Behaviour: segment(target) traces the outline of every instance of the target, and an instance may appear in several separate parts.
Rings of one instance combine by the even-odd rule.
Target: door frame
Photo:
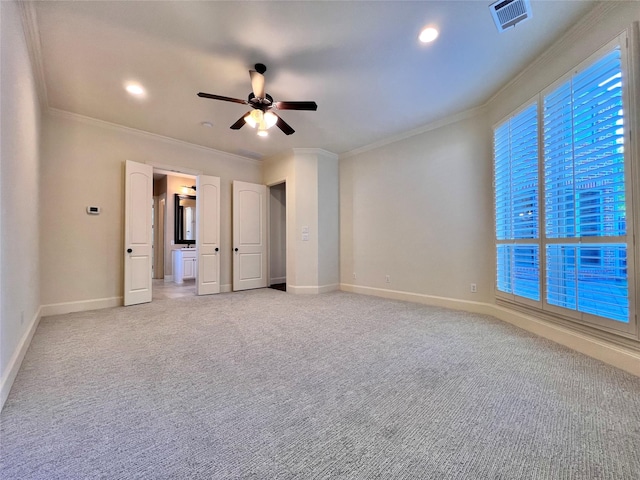
[[[160,174],[177,176],[186,175],[196,177],[203,174],[202,171],[181,167],[171,165],[161,164],[152,161],[144,162],[132,162],[139,163],[151,167],[152,171],[152,178],[151,195],[149,200],[150,204],[149,208],[151,211],[151,203],[154,202],[153,187],[153,174],[160,173]],[[165,229],[164,233],[166,238],[166,228],[167,224],[166,220],[167,208],[167,196],[165,191],[165,207],[164,205],[165,216],[164,221]],[[164,241],[163,264],[163,270],[166,271],[166,253],[167,243]],[[128,204],[125,191],[125,196],[123,216],[123,224],[125,221],[126,211]],[[152,290],[153,279],[150,277],[151,302],[153,301]],[[123,281],[126,286],[126,272],[123,271]],[[126,163],[131,160],[125,160],[125,183],[126,181]],[[153,258],[151,262],[155,262],[155,258]]]
[[[288,177],[286,176],[279,179],[275,180],[266,184],[270,196],[270,188],[281,184],[285,184],[285,261],[286,265],[285,272],[285,282],[287,294],[289,292],[289,282],[291,281],[292,265],[289,245],[290,225],[290,203],[291,197]],[[271,238],[271,230],[270,207],[267,210],[267,225],[268,231],[267,235],[269,242]],[[269,279],[271,278],[271,274],[270,270],[271,260],[270,255],[271,253],[270,244],[267,250],[268,256],[267,266],[268,270],[267,274]]]

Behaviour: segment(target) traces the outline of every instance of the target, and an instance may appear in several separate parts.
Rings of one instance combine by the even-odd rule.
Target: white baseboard
[[[326,293],[340,289],[340,284],[333,284],[318,286],[298,286],[287,284],[287,292],[297,294],[315,294]]]
[[[346,284],[340,284],[340,290],[392,299],[407,301],[489,315],[545,338],[640,377],[640,352],[635,351],[607,341],[525,314],[500,306],[482,302],[475,302],[450,298],[390,290]]]
[[[174,278],[173,275],[165,275],[164,277],[164,281],[165,283],[169,282],[173,282],[174,281],[173,278]]]
[[[491,309],[492,305],[482,302],[478,302],[456,299],[447,297],[443,297],[392,290],[346,284],[340,284],[340,290],[385,298],[424,304],[471,312],[491,315]]]
[[[220,291],[220,293],[227,293],[232,292],[232,284],[221,284]]]
[[[18,347],[9,361],[6,370],[2,374],[0,382],[0,411],[1,411],[9,395],[10,391],[32,339],[42,317],[42,307],[40,307],[31,322],[20,341]]]
[[[491,315],[501,320],[526,330],[611,365],[640,377],[640,353],[622,346],[614,344],[603,339],[594,337],[544,320],[497,305],[489,305],[493,308]]]
[[[41,306],[41,315],[46,316],[57,315],[69,313],[121,306],[123,305],[123,297],[110,297],[112,298],[107,298],[81,301],[52,304]]]

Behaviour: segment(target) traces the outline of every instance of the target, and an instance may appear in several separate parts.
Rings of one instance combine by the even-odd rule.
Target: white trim
[[[123,304],[123,297],[121,296],[115,297],[89,300],[43,305],[41,307],[41,316],[47,316],[86,311],[122,306]]]
[[[37,94],[42,111],[48,107],[48,96],[44,72],[43,59],[40,34],[35,7],[35,2],[18,1],[18,5],[21,13],[23,29],[28,51],[30,57]]]
[[[323,294],[321,293],[326,293],[339,290],[340,288],[340,284],[336,283],[334,284],[330,284],[318,286],[318,293]]]
[[[177,177],[186,178],[195,180],[198,175],[202,175],[204,173],[202,171],[186,168],[162,164],[158,164],[153,161],[146,161],[145,164],[152,166],[154,170],[154,174],[157,173],[165,175],[169,175]]]
[[[490,314],[488,307],[492,306],[486,303],[473,301],[462,300],[446,297],[435,296],[408,292],[346,284],[340,284],[340,290],[355,293],[377,296],[384,298],[392,299],[443,307],[452,309],[468,311],[473,313]]]
[[[567,347],[591,357],[602,361],[615,367],[640,377],[640,353],[566,328],[537,318],[496,305],[489,305],[493,311],[489,314],[501,320]]]
[[[442,307],[489,315],[574,350],[640,377],[640,352],[577,332],[541,319],[500,306],[481,302],[473,302],[464,300],[368,287],[346,284],[340,284],[340,289],[344,291]]]
[[[319,294],[326,293],[340,289],[340,284],[330,284],[318,286],[299,286],[287,284],[286,288],[288,293],[299,294]]]
[[[340,156],[337,154],[321,148],[292,148],[294,154],[302,154],[321,155],[336,159]]]
[[[225,160],[246,162],[260,167],[263,163],[263,161],[241,156],[204,146],[195,144],[169,137],[105,121],[55,108],[49,107],[46,111],[53,116],[76,121],[90,125],[113,130],[124,132],[141,137],[152,139],[210,153],[220,156]]]
[[[455,123],[474,117],[485,112],[487,103],[466,110],[429,123],[418,128],[404,132],[352,150],[339,155],[339,159],[343,159],[348,158],[394,143]]]
[[[165,275],[164,278],[164,282],[166,283],[173,282],[174,280],[173,275]]]
[[[631,157],[629,164],[630,189],[633,197],[629,199],[636,219],[640,210],[640,138],[638,138],[640,134],[640,22],[634,22],[629,29],[627,38],[628,44],[627,48],[628,86],[626,90],[629,99],[630,113],[628,123],[628,131],[630,146],[629,153]],[[632,235],[632,249],[635,260],[635,290],[634,309],[636,317],[636,338],[640,339],[640,322],[638,318],[638,309],[640,305],[640,256],[638,252],[638,244],[636,239],[640,238],[640,223],[632,218],[628,226]]]
[[[29,347],[34,334],[39,324],[42,317],[42,307],[40,307],[36,313],[29,326],[26,330],[11,358],[8,363],[6,370],[2,374],[0,381],[0,411],[1,411],[8,397],[13,384],[21,366],[25,355]]]
[[[228,293],[232,292],[232,284],[221,284],[220,288],[220,292],[223,293]]]

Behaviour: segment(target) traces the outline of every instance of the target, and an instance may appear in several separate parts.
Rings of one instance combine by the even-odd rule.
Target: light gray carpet
[[[267,289],[213,296],[158,300],[151,304],[50,317],[41,322],[1,416],[0,479],[104,478],[109,479],[330,479],[638,479],[640,470],[640,379],[489,317],[339,292],[303,297]]]

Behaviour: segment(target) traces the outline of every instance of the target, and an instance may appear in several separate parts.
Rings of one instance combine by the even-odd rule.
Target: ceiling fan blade
[[[300,110],[317,111],[317,104],[313,101],[284,101],[282,102],[276,102],[275,104],[276,108],[283,110],[287,109],[290,110]]]
[[[246,122],[245,123],[244,117],[251,113],[251,111],[245,113],[241,118],[232,125],[231,125],[230,129],[237,130],[238,130],[244,126]]]
[[[265,98],[265,80],[263,75],[255,70],[249,70],[251,81],[252,86],[252,90],[255,96],[256,97],[261,99]]]
[[[286,135],[290,135],[294,133],[296,131],[279,116],[274,113],[274,115],[276,115],[278,119],[276,123],[276,126],[281,129],[281,131],[285,133]]]
[[[202,98],[206,98],[231,102],[243,104],[247,104],[249,103],[245,100],[228,97],[217,95],[200,92],[197,95]]]

